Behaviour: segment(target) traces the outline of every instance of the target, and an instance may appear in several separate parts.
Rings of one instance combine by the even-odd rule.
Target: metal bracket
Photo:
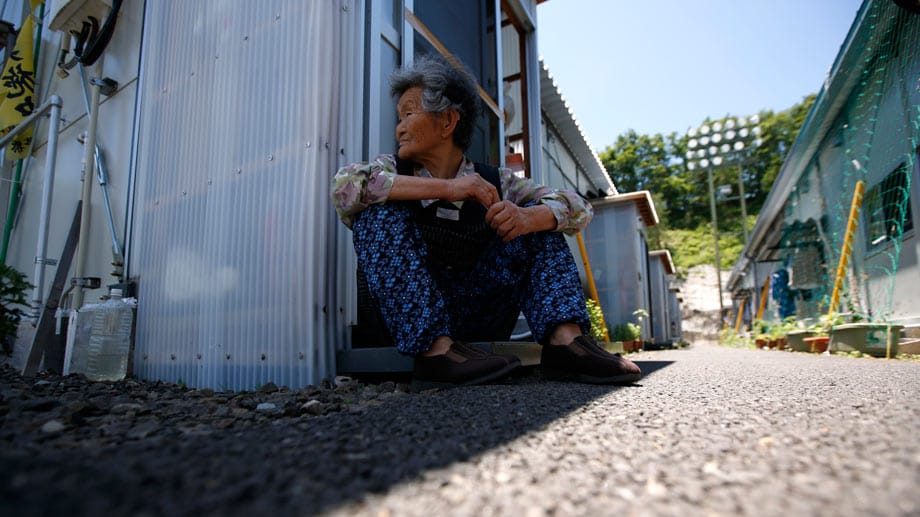
[[[35,265],[36,264],[42,264],[50,266],[55,266],[58,264],[58,260],[49,258],[40,257],[36,257],[34,260]]]
[[[90,84],[96,86],[100,87],[100,94],[107,96],[111,96],[118,88],[118,82],[108,77],[101,78],[94,78],[96,77],[90,79]]]
[[[72,278],[70,284],[71,282],[71,287],[80,287],[90,289],[98,289],[101,285],[101,278],[97,277],[86,277],[84,278]]]

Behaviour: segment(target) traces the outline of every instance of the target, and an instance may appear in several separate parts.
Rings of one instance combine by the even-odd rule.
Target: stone
[[[51,434],[58,433],[64,430],[66,427],[63,423],[57,420],[50,420],[41,427],[41,431],[46,434]]]
[[[269,382],[259,387],[259,391],[263,393],[274,393],[279,391],[279,387],[273,382]]]
[[[114,414],[126,414],[130,412],[137,414],[141,413],[146,409],[143,405],[135,403],[119,403],[111,406],[110,412]]]
[[[301,412],[304,413],[314,415],[322,415],[325,411],[325,404],[318,400],[314,399],[306,402],[301,405]]]
[[[255,409],[257,412],[264,413],[273,413],[279,410],[274,403],[265,402],[257,405]]]
[[[377,389],[379,393],[389,393],[395,391],[397,386],[395,382],[391,381],[385,381],[378,386]]]

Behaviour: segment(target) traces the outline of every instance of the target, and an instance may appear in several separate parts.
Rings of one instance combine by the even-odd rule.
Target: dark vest
[[[436,267],[465,271],[471,270],[490,241],[496,238],[496,233],[485,220],[486,208],[476,201],[465,201],[459,211],[453,203],[441,200],[437,200],[424,208],[420,201],[405,201],[406,205],[412,210],[418,227],[423,238],[427,244],[429,263]],[[495,186],[500,200],[502,196],[500,173],[498,169],[481,163],[474,163],[475,171],[481,176]],[[398,174],[412,176],[417,165],[412,162],[395,157]]]

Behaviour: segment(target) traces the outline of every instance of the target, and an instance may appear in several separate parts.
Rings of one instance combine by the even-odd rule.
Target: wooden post
[[[602,309],[595,283],[588,258],[585,245],[581,233],[577,233],[576,237],[583,262],[586,272],[590,295],[597,305]],[[605,340],[609,342],[610,341],[609,334],[605,321],[603,321],[603,325]]]
[[[740,330],[741,323],[743,318],[743,314],[746,300],[746,298],[741,298],[741,299],[735,325],[735,333],[737,334]]]
[[[768,275],[766,279],[764,285],[762,289],[761,296],[758,309],[755,320],[761,320],[765,308],[767,297],[772,275]]]

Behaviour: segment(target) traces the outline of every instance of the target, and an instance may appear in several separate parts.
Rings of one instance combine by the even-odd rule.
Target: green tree
[[[665,138],[662,134],[648,135],[639,135],[633,129],[619,136],[616,142],[600,153],[600,158],[612,180],[620,192],[647,190],[652,193],[663,226],[667,226],[670,219],[676,214],[690,216],[690,209],[697,195],[694,191],[694,186],[683,173],[683,166],[675,157],[679,143],[675,132]]]
[[[664,136],[660,134],[642,135],[631,129],[617,138],[616,142],[600,153],[600,159],[619,192],[646,190],[651,192],[661,223],[649,231],[650,244],[655,247],[667,247],[677,243],[686,246],[693,235],[709,235],[710,213],[707,170],[701,169],[689,170],[686,165],[687,136],[674,133]],[[817,96],[812,94],[788,109],[777,113],[766,109],[759,113],[762,145],[739,157],[739,160],[713,170],[715,185],[733,185],[736,194],[740,172],[743,180],[750,229],[766,198]],[[734,264],[743,245],[740,202],[718,202],[720,242],[726,239],[722,257],[723,266]],[[699,124],[725,121],[727,117],[708,118]],[[678,230],[690,230],[690,233],[672,233]]]

